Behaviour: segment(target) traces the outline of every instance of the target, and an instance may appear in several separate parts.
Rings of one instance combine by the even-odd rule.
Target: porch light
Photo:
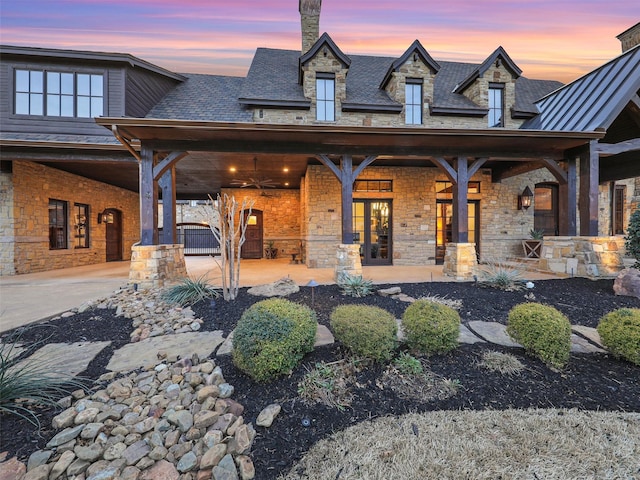
[[[527,185],[522,193],[523,194],[518,195],[518,210],[527,210],[531,206],[533,198],[533,193]]]
[[[312,308],[314,305],[315,287],[319,285],[320,284],[313,279],[310,279],[306,286],[311,287],[312,299],[311,304]]]

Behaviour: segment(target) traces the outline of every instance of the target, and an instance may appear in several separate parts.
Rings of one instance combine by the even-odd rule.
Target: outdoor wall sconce
[[[531,206],[533,198],[533,193],[527,185],[522,193],[523,194],[518,195],[518,210],[527,210]]]
[[[97,214],[97,222],[98,224],[105,223],[114,223],[114,217],[112,212],[108,212],[107,210]]]

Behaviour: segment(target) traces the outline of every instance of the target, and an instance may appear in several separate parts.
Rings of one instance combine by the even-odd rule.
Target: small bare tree
[[[201,208],[201,212],[205,218],[213,234],[220,244],[221,250],[221,261],[219,265],[222,275],[222,286],[223,298],[228,301],[236,298],[238,293],[240,272],[241,248],[245,241],[245,234],[247,226],[247,220],[251,214],[254,201],[245,197],[241,204],[232,196],[218,194],[215,202],[209,195],[210,202]]]

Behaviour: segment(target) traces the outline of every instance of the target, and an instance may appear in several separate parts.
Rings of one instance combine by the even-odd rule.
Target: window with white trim
[[[418,125],[422,124],[423,97],[422,92],[422,79],[415,79],[407,78],[405,88],[405,123],[408,125]]]
[[[317,73],[316,76],[316,119],[319,121],[335,121],[335,74]]]
[[[104,111],[104,75],[98,74],[80,73],[15,69],[15,98],[14,113],[20,115],[36,115],[41,116],[90,118],[102,116]]]

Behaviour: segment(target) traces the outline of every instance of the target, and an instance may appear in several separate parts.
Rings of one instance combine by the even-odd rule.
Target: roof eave
[[[452,116],[465,116],[482,117],[488,114],[488,109],[479,108],[477,109],[462,108],[452,107],[438,107],[432,106],[429,112],[433,115]]]
[[[381,105],[371,104],[349,103],[342,103],[342,111],[349,112],[356,112],[385,113],[400,113],[404,107],[401,105]]]
[[[238,101],[241,105],[252,107],[277,108],[302,109],[309,109],[311,105],[311,102],[307,100],[281,100],[261,99],[243,98],[239,98]]]

